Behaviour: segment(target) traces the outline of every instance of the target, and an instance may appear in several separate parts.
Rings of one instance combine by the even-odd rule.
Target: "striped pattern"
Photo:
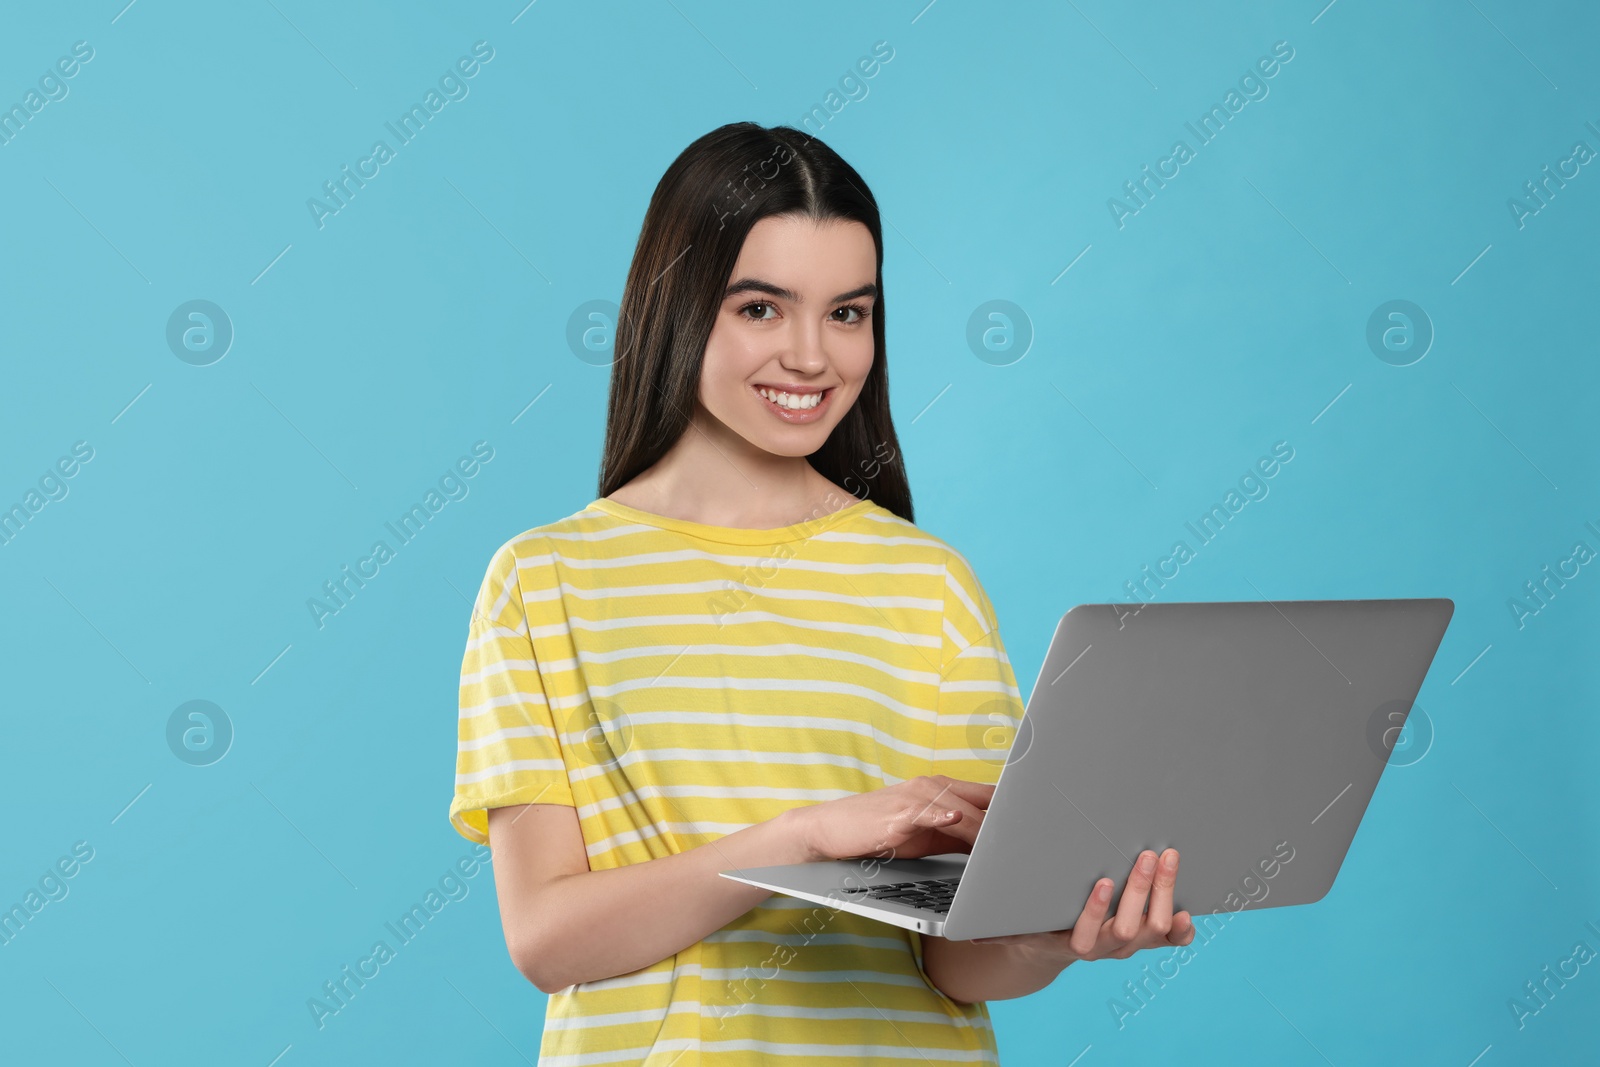
[[[867,500],[802,524],[774,530],[732,529],[655,516],[601,498],[573,516],[514,537],[493,554],[474,606],[461,673],[456,787],[448,815],[467,840],[487,842],[487,808],[537,802],[576,807],[591,869],[608,869],[681,852],[797,807],[876,789],[928,772],[993,784],[1023,709],[989,601],[966,560],[943,542]],[[540,1064],[549,1067],[631,1064],[720,1065],[998,1062],[987,1006],[954,1003],[926,981],[919,933],[775,894],[727,926],[650,968],[561,990],[548,1001]]]

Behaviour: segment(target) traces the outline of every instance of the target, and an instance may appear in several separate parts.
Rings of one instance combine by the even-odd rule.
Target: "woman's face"
[[[857,397],[875,356],[871,316],[876,310],[876,250],[870,231],[858,221],[832,219],[821,222],[790,216],[768,216],[755,224],[745,239],[706,346],[698,394],[699,403],[709,414],[748,442],[772,454],[797,457],[817,452]]]

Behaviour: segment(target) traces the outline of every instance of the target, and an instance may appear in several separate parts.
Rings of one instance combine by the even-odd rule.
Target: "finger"
[[[929,829],[970,846],[974,843],[982,818],[982,812],[963,801],[947,796],[942,803],[922,802],[899,813],[890,821],[889,832],[892,840],[903,842],[924,829]]]
[[[939,794],[952,794],[980,808],[986,809],[995,791],[995,785],[981,783],[939,775],[931,775],[930,778],[939,783]]]
[[[1121,942],[1131,941],[1137,934],[1143,922],[1143,914],[1148,894],[1153,880],[1156,863],[1156,854],[1149,849],[1140,853],[1125,885],[1115,918],[1111,927],[1112,935]]]
[[[958,847],[949,851],[957,851],[970,853],[975,845],[982,819],[982,814],[963,813],[958,811],[956,820],[941,827],[938,832],[955,840]]]
[[[1168,942],[1177,946],[1185,946],[1191,943],[1194,939],[1196,931],[1191,915],[1187,910],[1178,912],[1174,917],[1172,928],[1167,937]]]
[[[1114,885],[1110,878],[1104,878],[1097,881],[1077,921],[1073,927],[1068,942],[1070,948],[1078,957],[1087,957],[1095,949],[1106,918]]]
[[[974,826],[980,825],[992,797],[994,787],[951,778],[941,775],[925,776],[920,794],[926,797],[926,803],[933,806],[964,810],[969,819],[976,815]]]
[[[1168,848],[1160,856],[1152,887],[1146,920],[1144,925],[1147,932],[1165,938],[1172,928],[1173,891],[1178,870],[1179,856],[1177,850]]]
[[[984,807],[962,795],[965,790],[954,789],[963,782],[953,779],[945,779],[940,773],[938,778],[943,780],[935,787],[922,795],[924,808],[943,813],[955,811],[960,814],[960,819],[946,819],[949,825],[965,824],[965,832],[976,837],[979,825],[984,821]]]

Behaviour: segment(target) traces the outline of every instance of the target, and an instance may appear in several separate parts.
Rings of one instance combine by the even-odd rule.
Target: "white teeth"
[[[767,388],[759,388],[759,394],[782,407],[792,410],[804,410],[812,408],[820,404],[822,393],[806,394],[792,394]]]

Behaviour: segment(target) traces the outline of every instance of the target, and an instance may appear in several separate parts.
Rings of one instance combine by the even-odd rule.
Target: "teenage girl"
[[[990,601],[964,557],[915,525],[903,458],[889,412],[880,212],[862,177],[823,143],[797,129],[736,122],[698,138],[673,162],[653,192],[625,286],[616,334],[599,497],[581,511],[508,540],[494,554],[475,602],[461,677],[458,763],[451,822],[464,837],[490,845],[505,939],[514,966],[548,996],[541,1064],[852,1066],[864,1062],[998,1062],[986,1000],[1020,997],[1047,986],[1068,964],[1191,943],[1190,915],[1172,911],[1177,852],[1138,856],[1114,914],[1110,878],[1098,882],[1074,927],[1057,932],[965,942],[929,936],[718,877],[718,871],[815,860],[969,852],[1023,707]]]

